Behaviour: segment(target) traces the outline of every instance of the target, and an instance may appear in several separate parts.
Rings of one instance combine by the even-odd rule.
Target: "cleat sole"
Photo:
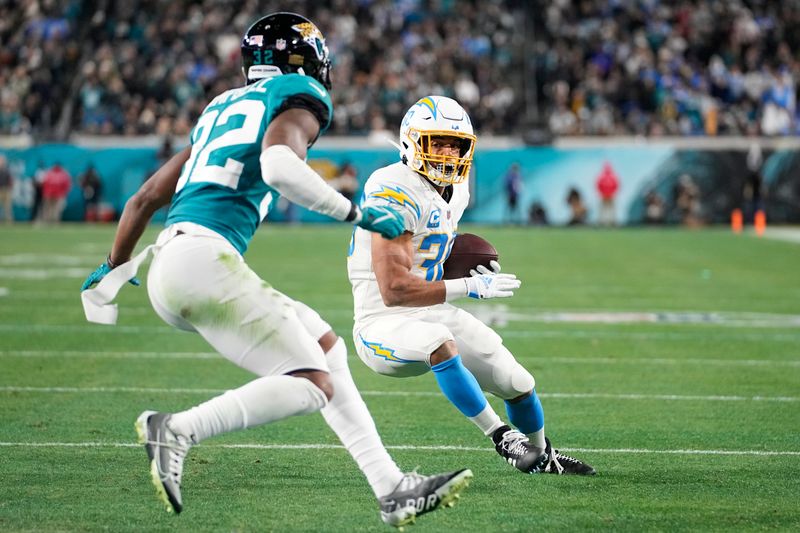
[[[177,513],[176,511],[170,502],[165,489],[160,479],[158,469],[155,461],[152,461],[150,470],[151,476],[151,480],[155,488],[158,497],[164,505],[168,513]]]
[[[137,434],[137,443],[143,445],[147,443],[146,434],[146,419],[142,420],[144,413],[134,422],[134,427]]]
[[[414,510],[407,516],[401,519],[395,524],[389,524],[398,529],[398,531],[402,532],[404,531],[404,527],[410,525],[414,525],[416,518],[416,511]]]
[[[446,487],[446,493],[441,496],[441,505],[446,508],[453,507],[460,498],[461,497],[460,493],[469,486],[469,485],[473,476],[472,470],[466,469],[455,477]]]
[[[137,442],[142,445],[144,445],[150,460],[153,460],[153,454],[147,438],[147,423],[150,416],[157,413],[156,411],[144,411],[139,416],[135,422],[134,425],[137,435]]]
[[[381,511],[381,515],[383,522],[396,528],[400,531],[403,531],[403,526],[414,524],[416,519],[416,508],[412,506],[404,508],[405,514],[398,515],[399,517],[393,514],[386,514]]]

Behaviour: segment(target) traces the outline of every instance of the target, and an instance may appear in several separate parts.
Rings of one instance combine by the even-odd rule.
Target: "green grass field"
[[[469,466],[476,476],[457,507],[421,517],[411,531],[515,532],[604,529],[625,531],[800,530],[800,245],[712,230],[585,230],[469,227],[498,246],[504,270],[516,273],[524,282],[514,299],[464,303],[496,324],[508,347],[535,376],[546,414],[548,433],[556,446],[593,464],[600,473],[592,478],[522,475],[503,462],[484,437],[439,394],[432,375],[400,381],[373,374],[352,354],[350,365],[387,445],[402,468],[429,473]],[[184,514],[169,516],[155,497],[143,448],[135,444],[133,421],[143,409],[180,410],[247,381],[250,376],[214,354],[198,336],[169,329],[150,309],[145,289],[128,287],[120,294],[120,321],[114,328],[86,323],[80,303],[79,285],[104,257],[114,236],[112,227],[68,226],[50,229],[0,227],[0,531],[386,531],[366,481],[318,414],[206,441],[191,451],[184,476]],[[350,231],[345,226],[265,227],[256,237],[247,256],[251,266],[278,289],[317,308],[351,347],[352,312],[344,258]],[[155,228],[142,241],[154,241]]]

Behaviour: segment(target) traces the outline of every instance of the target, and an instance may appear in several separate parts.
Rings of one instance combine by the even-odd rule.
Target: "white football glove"
[[[476,276],[484,274],[500,274],[501,270],[501,265],[495,260],[490,261],[491,271],[483,265],[478,265],[475,270],[471,268],[469,272],[471,276]]]
[[[465,279],[467,286],[467,296],[478,299],[482,299],[495,298],[499,297],[504,298],[513,296],[513,291],[521,286],[521,281],[517,279],[515,275],[511,274],[504,274],[500,273],[500,264],[496,261],[490,261],[491,270],[480,264],[475,270],[470,270],[471,277]]]

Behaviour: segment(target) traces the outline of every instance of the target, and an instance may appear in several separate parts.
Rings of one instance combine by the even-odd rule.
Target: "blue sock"
[[[476,416],[485,408],[488,403],[476,379],[462,363],[459,354],[454,357],[431,367],[438,384],[443,393],[460,412],[470,418]]]
[[[541,430],[544,426],[544,411],[534,389],[530,396],[521,401],[514,403],[505,400],[506,409],[510,422],[519,429],[522,433],[531,434]]]

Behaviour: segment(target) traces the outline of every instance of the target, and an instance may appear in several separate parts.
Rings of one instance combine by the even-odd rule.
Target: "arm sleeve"
[[[354,209],[352,202],[328,185],[316,172],[297,156],[293,150],[285,145],[274,145],[263,151],[260,157],[260,162],[263,181],[289,200],[294,203],[341,221],[345,221],[353,215]]]

